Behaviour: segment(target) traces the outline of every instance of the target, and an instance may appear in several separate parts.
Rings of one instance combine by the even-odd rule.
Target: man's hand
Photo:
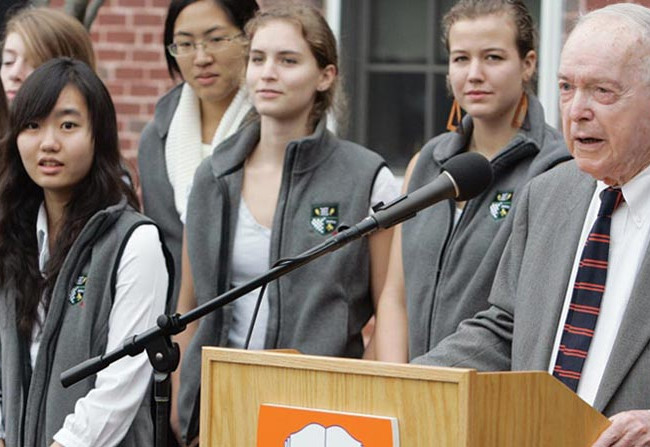
[[[593,446],[594,447],[650,447],[650,410],[632,410],[619,413],[610,418],[612,425],[605,430]]]
[[[53,442],[50,447],[65,447],[63,446],[57,442]],[[5,446],[0,446],[0,447],[4,447]]]

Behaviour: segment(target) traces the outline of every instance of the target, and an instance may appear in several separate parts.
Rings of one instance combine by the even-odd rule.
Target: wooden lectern
[[[303,355],[269,351],[247,351],[218,348],[204,348],[202,364],[201,417],[200,446],[205,447],[255,447],[258,411],[261,404],[276,404],[398,418],[400,447],[455,447],[590,446],[609,424],[608,419],[585,403],[561,383],[545,372],[523,372],[479,373],[472,369],[440,368]]]

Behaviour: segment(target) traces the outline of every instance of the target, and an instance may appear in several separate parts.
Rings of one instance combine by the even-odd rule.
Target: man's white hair
[[[630,3],[617,3],[594,10],[580,17],[574,29],[580,28],[579,26],[592,19],[601,17],[621,19],[631,26],[631,28],[638,31],[642,40],[641,44],[645,51],[644,53],[639,55],[642,59],[642,65],[640,68],[643,72],[647,81],[650,82],[650,8],[638,4]]]

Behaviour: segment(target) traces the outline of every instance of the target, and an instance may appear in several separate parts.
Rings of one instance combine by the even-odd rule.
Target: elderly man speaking
[[[616,4],[591,12],[582,18],[569,36],[562,53],[559,77],[563,129],[567,145],[574,158],[532,181],[518,203],[513,229],[490,294],[491,308],[460,324],[458,331],[415,362],[426,364],[472,367],[482,370],[547,370],[596,408],[611,417],[613,423],[600,437],[594,446],[650,446],[650,253],[648,249],[650,227],[650,9],[634,4]]]

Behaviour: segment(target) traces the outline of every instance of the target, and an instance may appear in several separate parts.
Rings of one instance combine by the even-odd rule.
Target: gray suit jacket
[[[595,187],[595,180],[578,170],[574,161],[569,161],[534,179],[525,189],[516,209],[514,227],[500,263],[489,297],[491,308],[460,324],[457,332],[444,340],[433,350],[414,360],[415,363],[476,368],[480,370],[547,370],[574,259],[585,216]],[[650,252],[643,260],[626,312],[594,403],[595,408],[608,416],[627,409],[650,409]]]

